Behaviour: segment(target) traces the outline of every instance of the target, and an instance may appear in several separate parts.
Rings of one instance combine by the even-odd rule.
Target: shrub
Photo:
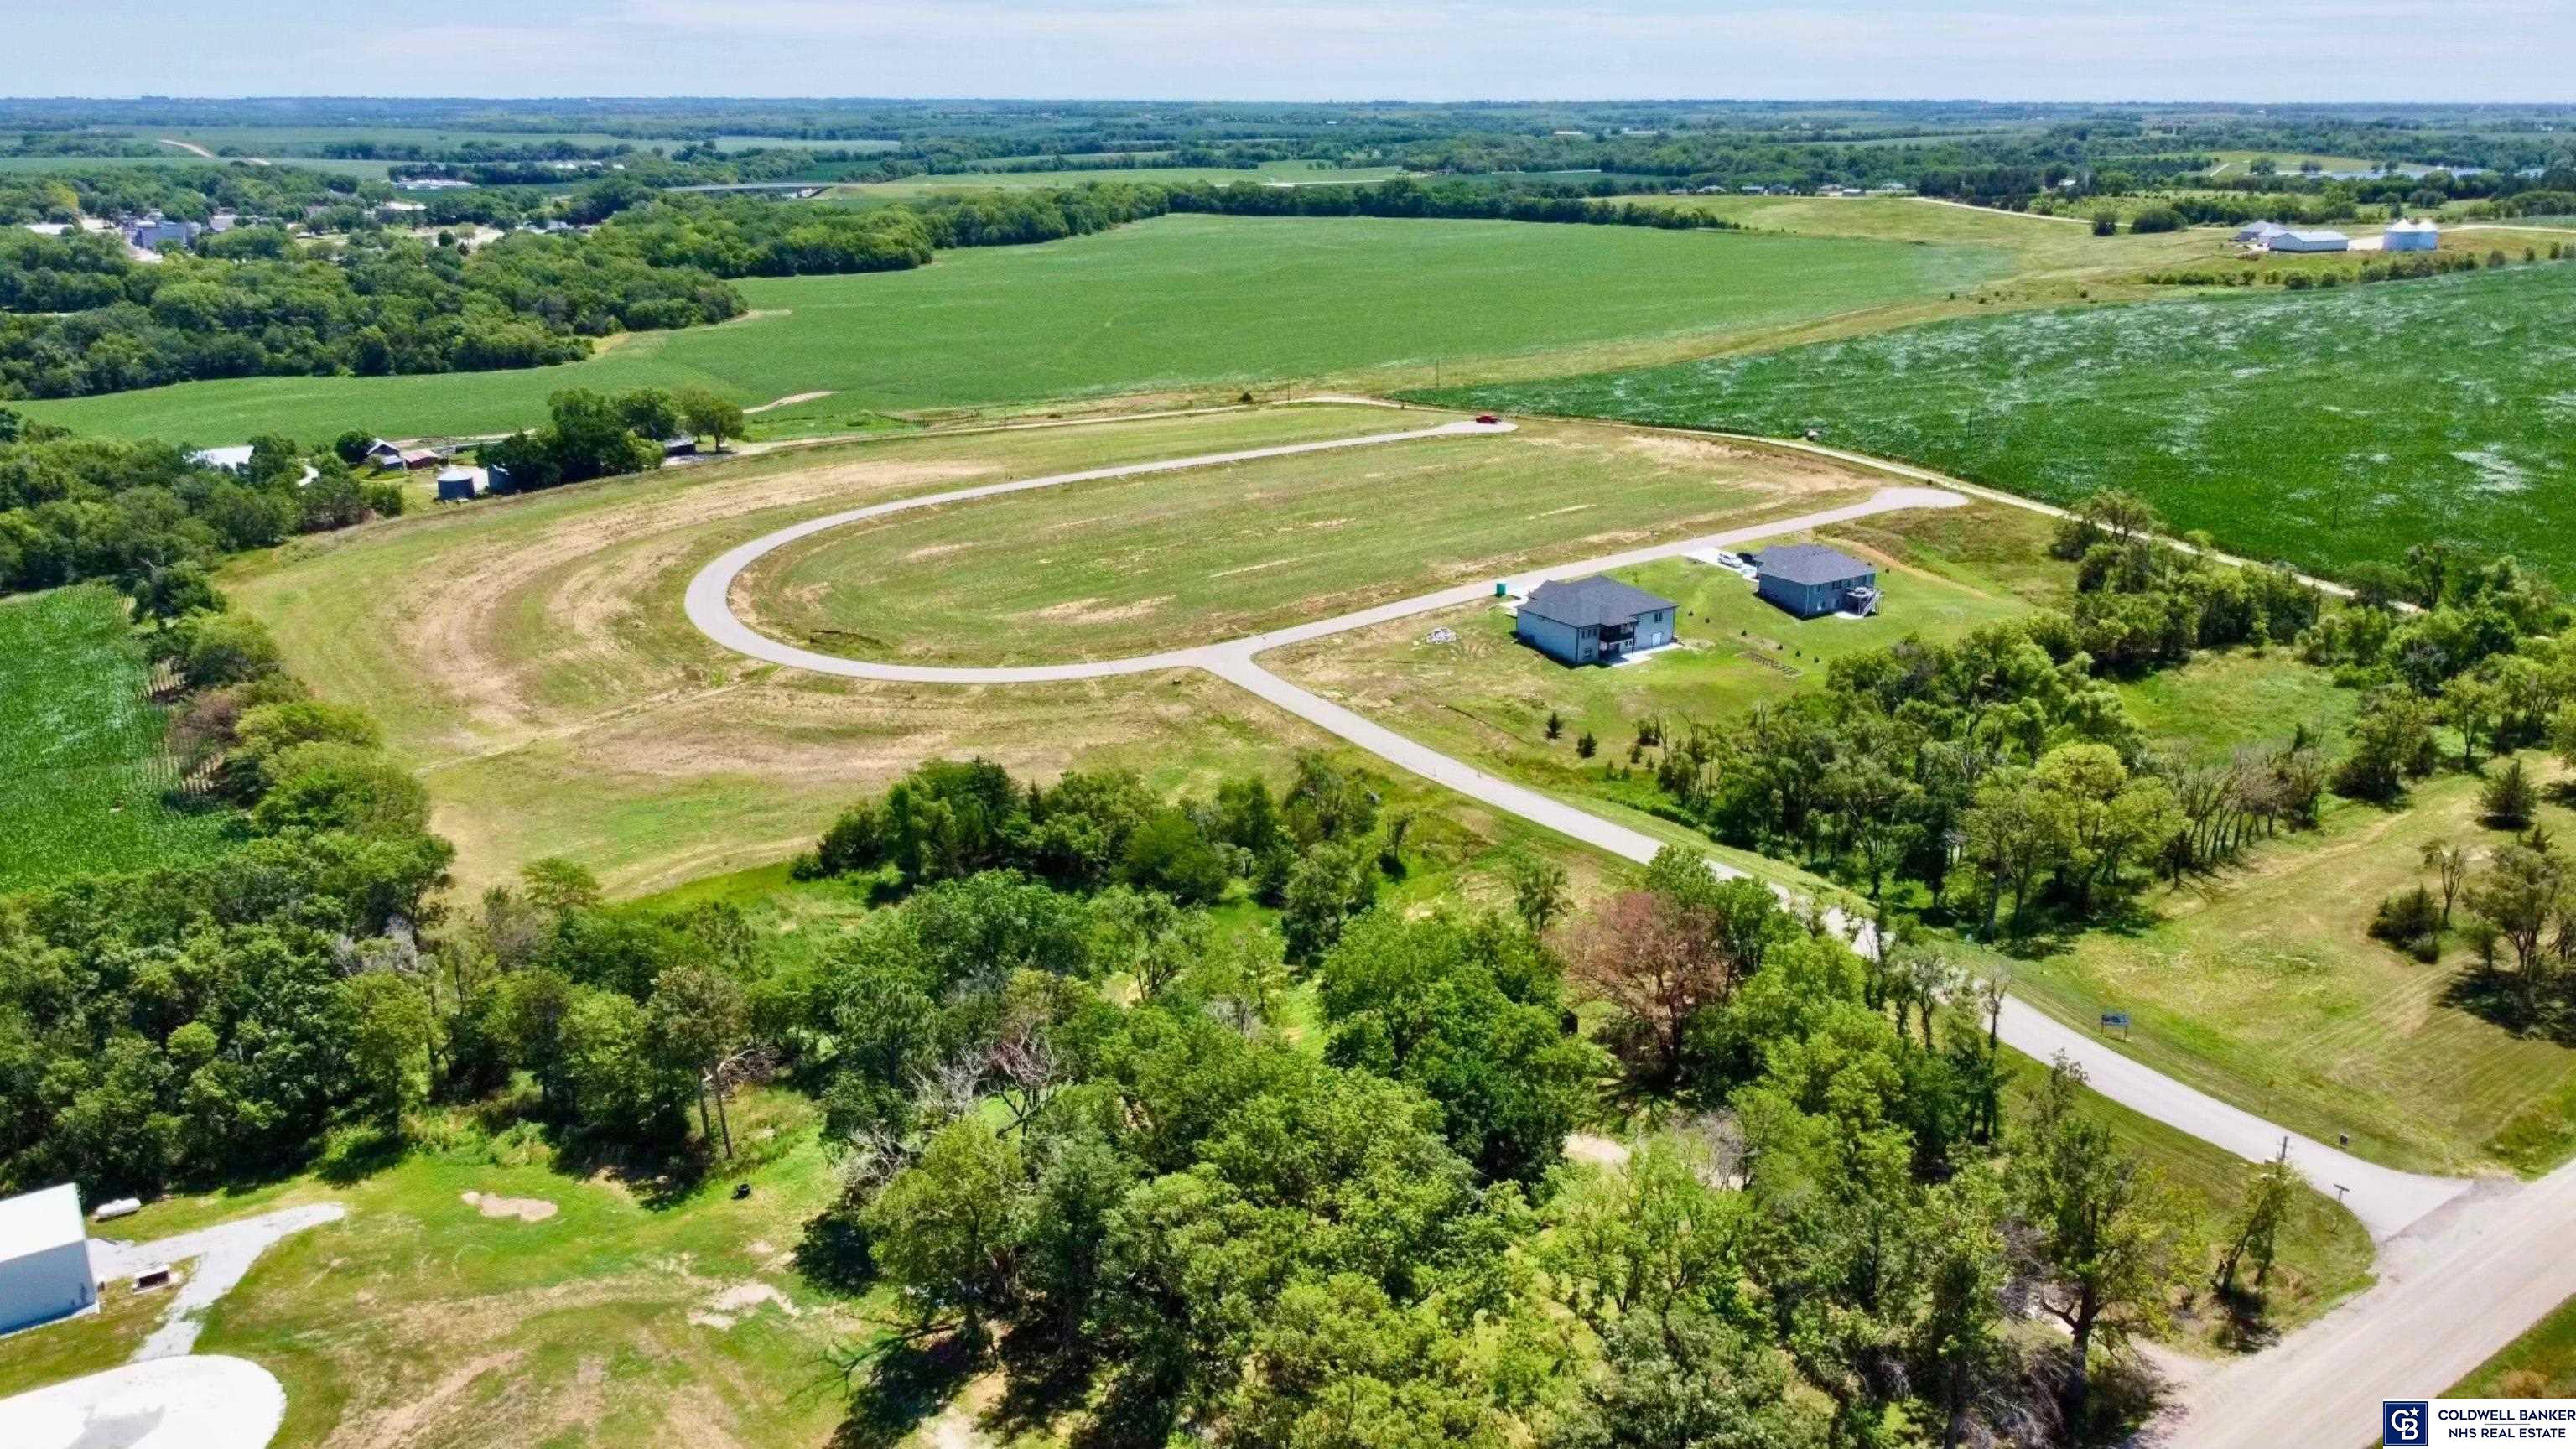
[[[2166,233],[2183,229],[2188,224],[2180,212],[2169,206],[2156,206],[2141,211],[2131,222],[2131,231],[2136,234]]]
[[[2426,888],[2419,884],[2410,890],[2382,899],[2368,927],[2368,934],[2428,962],[2438,957],[2441,909],[2439,900]]]
[[[247,682],[279,673],[283,656],[267,628],[254,618],[228,613],[199,612],[186,616],[154,639],[155,656],[172,660],[189,689],[200,689]]]

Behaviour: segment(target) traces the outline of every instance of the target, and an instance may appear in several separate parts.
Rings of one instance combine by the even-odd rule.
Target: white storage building
[[[2267,244],[2270,251],[2278,253],[2310,253],[2343,252],[2350,249],[2350,238],[2340,231],[2291,229],[2272,237]]]
[[[0,1201],[0,1334],[83,1312],[96,1304],[96,1287],[88,1255],[85,1226],[75,1185],[64,1184]]]

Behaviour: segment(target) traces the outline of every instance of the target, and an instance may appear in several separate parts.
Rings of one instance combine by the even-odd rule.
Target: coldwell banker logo
[[[2429,1401],[2383,1401],[2383,1446],[2425,1446],[2431,1444]]]

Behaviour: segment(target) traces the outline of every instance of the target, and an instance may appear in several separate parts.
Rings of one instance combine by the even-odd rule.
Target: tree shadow
[[[347,1187],[401,1163],[409,1153],[412,1145],[401,1132],[375,1123],[339,1130],[330,1135],[314,1165],[315,1175],[334,1186]]]
[[[1077,1332],[1066,1337],[1040,1331],[1035,1325],[1025,1324],[1003,1339],[998,1351],[1005,1367],[1004,1392],[986,1416],[986,1426],[998,1442],[1047,1438],[1067,1408],[1090,1399],[1099,1363],[1089,1343]]]
[[[901,1340],[888,1341],[844,1364],[844,1373],[857,1380],[851,1392],[851,1411],[830,1440],[831,1449],[893,1449],[946,1407],[968,1383],[976,1366],[975,1357],[951,1334],[926,1343]]]
[[[643,1206],[656,1212],[676,1208],[691,1198],[710,1180],[711,1159],[701,1143],[662,1147],[611,1142],[575,1132],[559,1131],[553,1144],[552,1167],[560,1175],[585,1180],[603,1175],[627,1190]]]
[[[2262,1290],[2243,1283],[2211,1292],[2209,1301],[2223,1316],[2217,1336],[2220,1345],[2234,1352],[2251,1353],[2270,1347],[2279,1340],[2280,1333],[2269,1317],[2269,1295]]]
[[[2440,1003],[2465,1012],[2518,1035],[2542,1038],[2562,1046],[2576,1047],[2576,1019],[2560,991],[2545,987],[2527,1001],[2519,972],[2501,969],[2491,971],[2474,964],[2457,971],[2441,992]]]
[[[850,1296],[862,1294],[876,1282],[878,1275],[867,1233],[860,1224],[838,1211],[828,1210],[809,1220],[793,1253],[793,1265],[806,1280],[823,1289]]]

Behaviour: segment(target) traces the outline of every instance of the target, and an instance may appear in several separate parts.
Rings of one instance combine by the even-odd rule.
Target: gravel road
[[[2575,1292],[2576,1256],[2563,1250],[2576,1218],[2576,1163],[2536,1183],[2474,1182],[2394,1171],[2282,1128],[2146,1067],[2099,1038],[2013,1000],[1997,1024],[2003,1042],[2042,1061],[2063,1055],[2084,1066],[2094,1088],[2113,1100],[2252,1161],[2270,1158],[2287,1140],[2291,1164],[2321,1190],[2344,1201],[2380,1245],[2379,1284],[2272,1348],[2222,1366],[2190,1384],[2158,1430],[2164,1441],[2193,1449],[2367,1442],[2374,1434],[2379,1397],[2434,1395]],[[1467,424],[1072,473],[910,499],[811,520],[735,548],[708,565],[688,586],[687,615],[710,637],[748,656],[840,676],[927,683],[1010,683],[1092,678],[1184,667],[1205,669],[1394,765],[1469,797],[1631,861],[1648,861],[1662,844],[1653,837],[1445,756],[1271,673],[1255,657],[1271,649],[1491,596],[1485,581],[1232,641],[1112,661],[1005,668],[943,668],[895,665],[823,655],[759,635],[733,615],[727,593],[740,571],[769,550],[845,523],[916,508],[1090,480],[1475,431],[1507,431],[1510,425]],[[1966,486],[1892,487],[1857,505],[1531,572],[1512,580],[1523,590],[1535,583],[1820,527],[1897,509],[1961,506],[1964,491],[2044,512],[2055,510]],[[1817,445],[1758,440],[1944,486],[1956,480]],[[1723,876],[1743,873],[1712,861]]]

